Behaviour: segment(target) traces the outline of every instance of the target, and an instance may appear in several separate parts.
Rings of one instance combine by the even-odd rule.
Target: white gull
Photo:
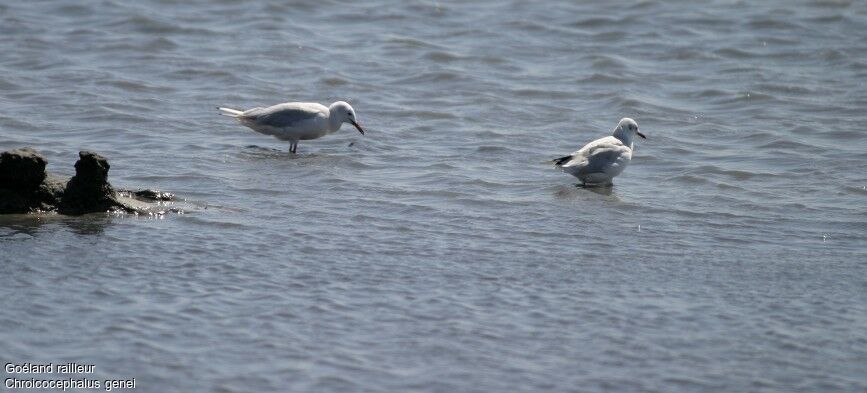
[[[264,108],[258,107],[244,111],[222,107],[217,107],[221,114],[236,118],[240,123],[260,133],[273,136],[278,139],[290,142],[290,153],[296,153],[298,141],[316,139],[339,130],[343,123],[350,123],[363,135],[364,131],[356,119],[355,111],[347,102],[339,101],[327,107],[318,103],[310,103],[292,102],[279,104]]]
[[[613,135],[594,140],[570,155],[553,160],[555,166],[581,180],[584,185],[612,185],[612,179],[621,173],[631,161],[633,150],[633,140],[635,135],[647,139],[638,129],[638,125],[632,118],[622,118],[613,131]]]

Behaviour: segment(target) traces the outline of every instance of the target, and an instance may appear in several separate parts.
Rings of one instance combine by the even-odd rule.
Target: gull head
[[[351,123],[362,135],[366,134],[357,120],[354,109],[347,103],[343,101],[339,101],[329,105],[329,110],[332,121],[338,121],[337,125],[344,123]]]
[[[630,118],[624,118],[619,121],[617,128],[615,130],[615,134],[617,133],[628,136],[630,141],[636,134],[642,138],[646,140],[646,136],[640,132],[637,122]]]

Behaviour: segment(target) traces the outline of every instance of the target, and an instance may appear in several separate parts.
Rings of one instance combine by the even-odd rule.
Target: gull
[[[354,108],[344,101],[337,101],[327,107],[318,103],[311,103],[291,102],[274,105],[266,108],[259,107],[243,111],[224,107],[217,108],[223,115],[236,118],[240,123],[259,133],[273,136],[281,140],[290,142],[290,153],[296,153],[299,140],[310,140],[319,138],[339,130],[343,123],[349,122],[364,136],[364,131],[356,119]]]
[[[554,165],[565,172],[574,176],[581,180],[584,186],[591,185],[612,185],[612,179],[621,173],[630,162],[633,151],[633,141],[635,134],[645,139],[647,137],[639,131],[637,122],[630,118],[622,118],[613,131],[613,135],[594,140],[570,155],[553,160]]]

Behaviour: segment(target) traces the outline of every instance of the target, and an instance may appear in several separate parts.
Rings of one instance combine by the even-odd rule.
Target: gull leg
[[[290,142],[290,152],[294,154],[297,150],[297,143],[299,142]]]

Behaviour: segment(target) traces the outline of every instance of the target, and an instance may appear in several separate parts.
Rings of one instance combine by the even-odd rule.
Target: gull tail
[[[233,117],[237,117],[243,114],[243,111],[238,110],[229,108],[221,107],[217,107],[217,108],[221,113],[219,114],[226,116]]]
[[[569,155],[552,160],[553,164],[556,166],[561,166],[569,161],[573,158],[571,155]]]

